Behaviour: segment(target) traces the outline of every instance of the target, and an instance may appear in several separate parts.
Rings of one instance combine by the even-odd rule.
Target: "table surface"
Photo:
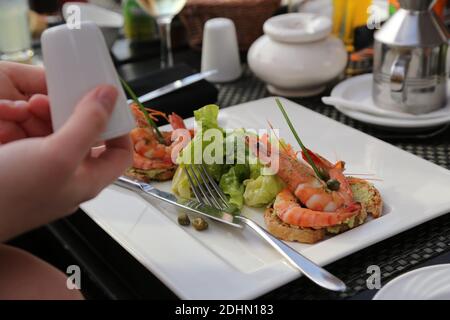
[[[360,251],[327,266],[327,269],[345,281],[350,289],[346,292],[338,294],[322,290],[303,277],[296,280],[261,297],[263,299],[371,299],[377,290],[368,290],[366,284],[368,276],[367,267],[371,265],[378,265],[381,269],[381,278],[382,284],[403,273],[422,266],[443,263],[450,263],[450,213]],[[132,257],[88,217],[80,210],[75,215],[52,224],[47,227],[57,238],[77,259],[82,267],[104,292],[107,298],[161,298],[176,299],[175,295]],[[320,96],[294,100],[304,106],[357,129],[379,138],[446,168],[450,169],[450,129],[444,128],[438,132],[434,131],[411,134],[395,132],[369,126],[349,118],[321,102]],[[246,66],[243,76],[233,83],[218,85],[219,92],[218,103],[222,108],[241,103],[258,99],[269,95],[263,83],[261,83]],[[119,71],[125,79],[134,79],[158,68],[158,51],[153,47],[138,59],[125,59],[117,62]],[[198,70],[201,54],[187,49],[176,51],[175,58],[176,62],[184,62]],[[115,47],[120,57],[126,57],[126,43],[118,42]]]

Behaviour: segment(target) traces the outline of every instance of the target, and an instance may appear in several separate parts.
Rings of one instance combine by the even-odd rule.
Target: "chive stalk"
[[[158,127],[151,117],[146,109],[138,99],[136,95],[124,79],[120,78],[120,80],[123,86],[128,94],[131,98],[138,106],[141,112],[143,113],[146,120],[149,124],[156,132],[158,139],[159,142],[163,144],[165,143],[164,137],[162,135]]]
[[[278,98],[275,98],[276,102],[286,121],[291,131],[296,139],[302,150],[308,162],[314,171],[317,177],[322,180],[326,182],[327,179],[321,173],[316,166],[311,158],[307,149],[302,142],[296,131],[293,126],[282,104]]]

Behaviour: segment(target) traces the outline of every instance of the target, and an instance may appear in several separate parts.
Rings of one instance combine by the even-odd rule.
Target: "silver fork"
[[[272,235],[252,220],[240,214],[235,214],[234,219],[237,223],[245,225],[249,227],[265,240],[283,256],[287,260],[307,277],[318,285],[329,290],[342,292],[346,290],[346,285],[341,280],[299,253],[283,242]],[[207,171],[204,164],[198,165],[185,165],[184,170],[186,174],[192,190],[198,202],[228,212],[231,208],[225,195],[215,181]]]

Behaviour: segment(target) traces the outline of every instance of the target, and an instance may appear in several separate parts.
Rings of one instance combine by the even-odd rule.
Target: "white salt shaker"
[[[127,100],[102,34],[99,28],[93,22],[82,22],[79,29],[71,29],[65,24],[48,29],[43,33],[41,41],[44,61],[53,128],[55,131],[62,127],[74,111],[75,107],[84,95],[100,84],[107,84],[115,86],[119,92],[114,110],[106,129],[101,136],[101,140],[109,140],[127,134],[135,125],[131,111],[127,104]]]
[[[201,66],[202,72],[216,69],[218,72],[206,78],[209,82],[227,82],[235,80],[241,76],[242,72],[237,38],[235,26],[232,20],[225,18],[214,18],[209,20],[205,23],[203,35],[202,57]]]

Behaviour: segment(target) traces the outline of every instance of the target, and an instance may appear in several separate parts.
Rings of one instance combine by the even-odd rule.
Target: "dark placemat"
[[[381,270],[381,281],[382,285],[386,283],[391,279],[434,257],[450,251],[450,213],[388,239],[349,256],[327,266],[327,269],[345,281],[349,289],[346,293],[336,294],[319,288],[303,277],[269,293],[261,298],[266,299],[319,299],[350,298],[368,289],[365,282],[369,276],[366,269],[371,265],[378,265]],[[396,132],[380,128],[376,128],[351,119],[342,114],[332,107],[322,103],[320,97],[311,97],[313,98],[291,99],[302,105],[333,119],[388,142],[407,151],[448,169],[450,168],[450,129],[444,127],[438,132],[434,129],[415,134]],[[250,70],[246,68],[242,78],[232,83],[219,85],[219,104],[222,108],[269,96],[264,84],[252,75]],[[389,157],[391,155],[387,154],[379,156]]]
[[[351,298],[360,293],[368,290],[366,282],[370,275],[367,271],[368,266],[375,265],[380,266],[381,274],[381,285],[385,285],[389,281],[403,273],[408,271],[425,262],[446,252],[450,252],[450,214],[441,217],[402,233],[351,255],[327,266],[326,269],[342,279],[348,285],[348,291],[340,294],[326,291],[318,287],[303,277],[293,281],[261,297],[263,299],[334,299]]]
[[[205,105],[217,102],[218,91],[216,87],[205,80],[202,80],[185,87],[147,102],[143,105],[168,113],[175,112],[183,118],[187,118],[192,116],[192,111],[197,109]],[[125,65],[118,68],[119,72],[138,96],[142,95],[162,87],[173,82],[199,72],[186,64],[178,64],[173,67],[162,70],[158,69],[154,70],[147,68],[146,65],[132,64],[134,65]],[[164,124],[163,118],[159,123]]]

